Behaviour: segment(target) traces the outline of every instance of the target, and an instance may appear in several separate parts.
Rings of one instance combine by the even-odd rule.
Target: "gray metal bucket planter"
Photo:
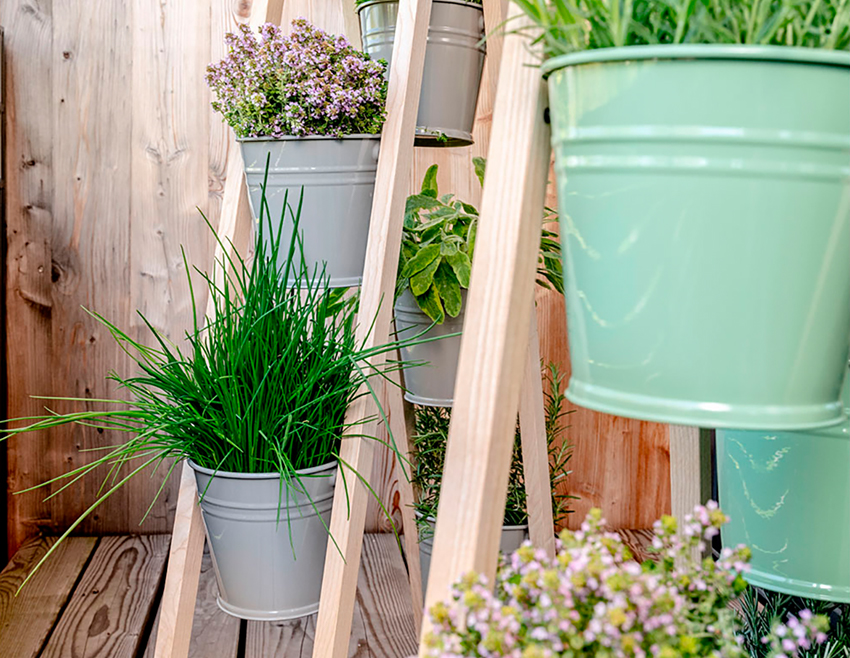
[[[501,554],[510,554],[517,550],[528,537],[528,524],[516,526],[503,526],[501,532],[499,549]],[[419,544],[420,562],[424,595],[427,588],[431,557],[433,549],[433,535],[425,539],[421,540]],[[433,519],[428,519],[429,524],[433,527],[435,523]]]
[[[318,609],[328,535],[326,525],[330,519],[337,463],[300,471],[303,487],[293,482],[291,486],[280,487],[280,475],[275,473],[251,474],[212,471],[189,462],[195,472],[199,494],[203,495],[200,504],[219,590],[218,605],[227,613],[243,619],[268,621],[293,619],[310,615]]]
[[[406,362],[418,362],[423,364],[405,370],[405,399],[415,404],[440,407],[452,407],[453,395],[459,355],[461,336],[457,335],[413,346],[401,348],[401,359]],[[395,306],[395,323],[399,339],[409,339],[427,330],[421,338],[432,338],[462,332],[467,298],[467,290],[461,290],[462,302],[461,311],[456,318],[447,317],[443,324],[431,327],[432,321],[425,313],[420,310],[413,295],[407,289],[399,298]]]
[[[463,146],[473,143],[472,132],[486,47],[480,43],[485,34],[482,5],[460,0],[434,0],[432,4],[424,70],[417,119],[416,144],[424,146]],[[373,0],[358,6],[364,51],[374,59],[384,59],[391,64],[398,7],[398,0]]]
[[[259,218],[262,188],[268,158],[269,166],[266,196],[270,215],[277,235],[283,217],[282,245],[289,246],[292,235],[293,219],[289,212],[283,215],[284,196],[288,190],[288,202],[294,212],[297,208],[303,186],[303,201],[299,230],[303,237],[304,261],[311,276],[325,268],[331,287],[348,287],[361,285],[380,142],[380,135],[351,135],[340,138],[319,136],[271,138],[246,138],[240,140],[251,206],[255,220]],[[284,262],[288,255],[288,248],[281,248],[279,259]]]

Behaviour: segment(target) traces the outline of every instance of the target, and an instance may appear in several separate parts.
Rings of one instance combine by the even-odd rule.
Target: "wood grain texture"
[[[163,534],[130,537],[124,536],[103,538],[42,654],[43,658],[134,658],[144,646],[144,635],[149,619],[154,613],[155,597],[163,576],[168,546],[168,537]]]
[[[170,547],[165,582],[157,627],[156,658],[183,658],[188,655],[192,633],[205,536],[205,532],[199,504],[195,474],[185,460],[181,467],[180,486]]]
[[[452,583],[462,574],[474,569],[492,580],[495,572],[519,398],[522,368],[527,352],[536,265],[550,151],[548,126],[542,121],[547,98],[544,84],[535,68],[525,38],[513,33],[504,37],[503,57],[495,103],[488,171],[482,199],[481,216],[463,334],[426,601],[426,609],[446,596]],[[422,628],[423,635],[430,631],[427,619]],[[509,15],[520,15],[514,5]]]
[[[345,656],[349,658],[402,658],[416,652],[416,637],[405,568],[393,535],[385,534],[365,535],[351,632]],[[314,650],[316,615],[310,617],[284,622],[248,622],[245,646],[245,658],[266,658],[273,655],[282,658],[308,658],[326,655]]]
[[[549,457],[544,406],[544,399],[539,348],[539,338],[536,314],[532,308],[527,352],[524,364],[519,410],[523,475],[527,498],[529,537],[536,547],[544,549],[550,558],[555,555],[555,539],[549,466]]]
[[[194,609],[190,646],[188,654],[189,658],[237,658],[241,624],[240,620],[223,612],[217,604],[218,588],[210,555],[205,551],[201,566],[200,577]],[[154,658],[160,617],[162,609],[160,605],[143,658]]]
[[[55,542],[57,538],[35,538],[28,541],[15,555],[0,575],[0,656],[19,658],[36,658],[60,615],[97,544],[97,538],[70,537],[64,542],[17,596],[18,589],[31,570]]]
[[[711,430],[675,425],[671,425],[669,429],[670,453],[670,477],[672,514],[680,520],[693,512],[694,507],[705,503],[711,498],[711,445],[713,438]],[[691,556],[698,561],[702,559],[699,549],[695,547]]]
[[[360,321],[354,341],[366,349],[386,343],[389,337],[401,237],[404,205],[408,190],[409,172],[413,164],[413,143],[431,4],[430,0],[410,0],[399,5],[393,59],[388,87],[387,116],[383,129],[359,307]],[[361,547],[369,494],[360,481],[353,481],[347,492],[345,487],[336,487],[330,530],[340,550],[329,541],[316,630],[316,653],[329,658],[343,658],[347,650],[354,605]],[[348,432],[343,438],[340,453],[340,478],[352,479],[352,473],[372,475],[374,442]],[[354,401],[346,415],[346,424],[358,434],[370,435],[377,428],[374,421],[364,425],[362,421],[375,416],[374,400],[365,394]],[[379,368],[386,358],[385,354],[374,357],[373,364]]]
[[[36,2],[11,0],[0,7],[0,20],[8,28],[9,64],[7,128],[12,165],[7,202],[9,248],[6,310],[8,331],[9,416],[43,414],[44,403],[30,399],[34,395],[76,396],[90,400],[119,393],[105,378],[111,369],[126,376],[133,368],[107,331],[81,308],[97,311],[134,336],[151,340],[134,311],[138,308],[162,331],[177,341],[190,323],[191,309],[181,246],[192,264],[204,270],[211,260],[210,235],[196,208],[203,210],[215,226],[222,198],[224,145],[220,118],[212,116],[203,72],[215,45],[220,50],[225,26],[232,27],[244,3],[222,0],[212,4],[146,0],[123,3]],[[10,442],[9,484],[12,492],[42,482],[92,458],[81,450],[115,444],[122,436],[89,428],[65,427]],[[42,530],[48,534],[64,530],[92,501],[100,481],[93,477],[46,504],[41,491],[11,498],[9,544],[12,551],[26,538]],[[138,477],[113,496],[82,525],[81,532],[100,533],[135,531],[161,480]],[[142,531],[170,531],[176,479],[153,508]],[[58,411],[97,406],[93,403],[55,403]]]

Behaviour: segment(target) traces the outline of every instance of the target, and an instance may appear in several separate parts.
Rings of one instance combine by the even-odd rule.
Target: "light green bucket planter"
[[[753,555],[748,581],[757,586],[802,597],[850,603],[850,433],[850,423],[846,422],[832,428],[811,432],[772,432],[721,430],[717,432],[718,475],[720,505],[731,521],[722,530],[723,544],[729,546],[745,543],[752,549]],[[850,412],[850,383],[845,388],[845,402]]]
[[[754,429],[803,429],[829,426],[843,419],[839,394],[850,333],[850,53],[791,48],[690,45],[595,50],[556,58],[547,63],[563,248],[572,375],[567,396],[575,404],[618,415],[693,426]]]

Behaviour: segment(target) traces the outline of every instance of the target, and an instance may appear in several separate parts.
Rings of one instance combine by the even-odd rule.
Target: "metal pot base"
[[[430,407],[451,408],[453,405],[453,399],[437,399],[418,396],[406,391],[404,397],[405,400],[417,405]]]
[[[246,609],[231,605],[222,600],[221,596],[217,596],[217,603],[220,609],[227,614],[234,617],[250,621],[287,621],[307,617],[317,612],[319,608],[319,603],[295,609],[276,611],[265,611]]]
[[[431,128],[417,125],[414,142],[414,146],[436,148],[448,148],[469,146],[474,144],[474,140],[472,134],[468,132],[458,130],[442,128]]]
[[[708,427],[720,429],[767,429],[785,431],[831,427],[846,420],[841,402],[825,404],[784,406],[774,405],[737,405],[692,401],[629,393],[624,391],[581,382],[572,377],[565,395],[573,404],[609,414],[668,424]]]
[[[753,586],[802,598],[844,603],[850,603],[850,587],[838,587],[777,576],[754,570],[744,574],[745,580]]]

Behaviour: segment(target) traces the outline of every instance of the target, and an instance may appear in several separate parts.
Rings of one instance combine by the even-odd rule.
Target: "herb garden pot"
[[[423,333],[420,339],[444,338],[401,348],[401,361],[422,364],[404,370],[405,390],[405,399],[415,404],[440,407],[452,407],[453,396],[461,338],[458,334],[462,331],[468,291],[461,290],[462,305],[460,312],[456,318],[446,317],[443,324],[437,325],[420,309],[411,291],[407,290],[399,298],[394,308],[396,330],[399,339],[410,339]]]
[[[263,184],[269,162],[266,196],[275,236],[282,232],[281,245],[289,245],[292,236],[293,216],[288,210],[284,216],[284,199],[288,191],[288,201],[293,211],[298,207],[303,187],[303,200],[299,231],[303,237],[304,263],[310,276],[324,272],[332,287],[349,287],[359,285],[362,279],[380,141],[380,135],[350,135],[339,138],[322,136],[240,139],[251,206],[255,219],[259,218]],[[279,258],[282,264],[288,256],[288,249],[282,249]],[[267,224],[264,228],[265,239],[270,240]],[[299,268],[302,260],[297,253],[295,263]]]
[[[318,609],[332,503],[336,463],[299,471],[301,483],[282,484],[278,473],[250,474],[212,471],[190,463],[194,470],[201,499],[200,504],[219,590],[218,603],[222,610],[236,617],[253,620],[286,620],[310,615]]]
[[[613,414],[668,423],[738,429],[804,429],[830,426],[843,419],[839,395],[850,334],[850,278],[847,261],[850,243],[850,53],[781,47],[687,45],[593,50],[554,58],[546,62],[557,176],[572,375],[566,397],[576,404]]]
[[[722,530],[723,544],[732,547],[745,542],[752,550],[751,572],[744,575],[752,585],[801,597],[850,603],[850,479],[847,474],[850,461],[850,424],[843,423],[832,428],[805,432],[778,432],[721,430],[717,432],[719,503],[731,520]],[[850,380],[845,387],[845,403],[850,413]]]
[[[473,143],[472,132],[486,47],[480,43],[485,34],[482,5],[462,0],[433,0],[418,111],[416,136],[418,146],[463,146]],[[358,7],[364,51],[374,59],[383,59],[391,64],[399,0],[373,0]]]
[[[503,526],[501,532],[499,549],[501,554],[510,554],[517,550],[528,537],[528,525],[508,526]],[[430,569],[430,564],[433,548],[433,532],[426,538],[420,540],[419,544],[421,575],[422,573],[423,595],[427,586]],[[435,525],[435,521],[429,518],[428,522],[432,529]]]

